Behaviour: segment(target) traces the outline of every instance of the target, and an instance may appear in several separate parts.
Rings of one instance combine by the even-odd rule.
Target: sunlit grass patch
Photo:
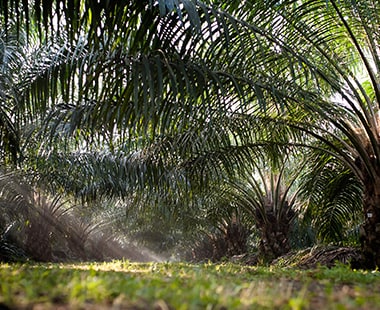
[[[171,308],[176,309],[292,309],[372,309],[380,306],[380,278],[377,272],[369,272],[353,271],[343,265],[330,269],[323,267],[310,270],[285,269],[269,267],[254,267],[229,264],[147,263],[131,263],[127,261],[114,261],[107,263],[50,264],[0,264],[0,302],[10,307],[26,308],[35,305],[44,308],[62,305],[72,308],[103,307],[127,308],[133,306],[142,309],[150,309],[155,307],[159,309]]]

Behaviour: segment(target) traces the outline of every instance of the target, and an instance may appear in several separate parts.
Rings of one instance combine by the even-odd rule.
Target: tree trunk
[[[276,216],[273,211],[273,206],[267,206],[266,211],[265,220],[258,216],[256,225],[258,229],[260,234],[259,251],[264,260],[270,261],[289,252],[291,248],[290,243],[289,236],[291,228],[291,223],[293,219],[294,213],[292,209],[288,206],[286,211],[282,213],[280,217]]]
[[[380,267],[380,178],[378,178],[377,182],[374,182],[368,178],[364,184],[363,211],[364,209],[364,223],[361,230],[360,237],[362,252],[362,258],[361,267],[367,269],[375,269],[376,267]]]
[[[263,226],[261,233],[261,239],[259,245],[259,250],[261,255],[266,261],[270,261],[289,252],[291,247],[289,242],[288,233],[289,229],[284,227],[283,223],[281,223],[282,229],[274,222],[266,226],[265,229]]]
[[[28,224],[26,228],[26,237],[27,235],[26,244],[26,250],[29,256],[35,260],[40,261],[51,261],[52,257],[52,251],[51,244],[50,235],[52,231],[51,226],[45,223],[41,218],[38,218],[30,221],[32,222]]]
[[[226,228],[225,234],[224,236],[225,242],[227,245],[227,252],[228,256],[231,256],[243,254],[247,253],[247,240],[249,235],[249,231],[241,223],[235,222],[237,223],[231,222]]]

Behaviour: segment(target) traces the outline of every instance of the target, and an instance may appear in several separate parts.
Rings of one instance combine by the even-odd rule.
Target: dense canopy
[[[93,1],[87,0],[25,1],[5,0],[0,5],[0,22],[4,30],[1,35],[0,112],[0,138],[3,164],[29,173],[29,181],[50,192],[60,192],[89,201],[109,197],[127,200],[140,198],[144,210],[165,209],[183,224],[186,217],[195,225],[221,225],[228,218],[232,225],[242,221],[259,231],[258,235],[270,243],[276,238],[268,228],[274,215],[283,225],[282,239],[288,250],[291,227],[313,213],[315,229],[323,238],[338,239],[359,225],[358,209],[363,213],[361,239],[363,257],[362,267],[373,268],[380,265],[380,208],[380,153],[379,132],[380,79],[379,27],[380,5],[373,1],[326,0],[232,1],[161,0],[157,1]]]

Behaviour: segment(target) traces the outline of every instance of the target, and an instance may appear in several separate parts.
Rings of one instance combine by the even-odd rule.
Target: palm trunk
[[[261,239],[259,245],[259,250],[261,254],[265,260],[270,261],[289,252],[291,247],[290,246],[289,238],[288,236],[289,232],[289,228],[283,223],[278,224],[282,226],[277,226],[275,222],[262,228],[261,235]]]
[[[247,253],[247,241],[249,234],[249,232],[247,228],[240,223],[238,222],[233,222],[227,226],[224,237],[225,241],[227,245],[227,254],[230,256],[238,255]]]
[[[35,219],[31,221],[31,223],[27,225],[26,230],[26,237],[27,235],[26,244],[26,248],[28,255],[32,257],[34,260],[41,261],[51,261],[52,257],[52,251],[51,244],[50,235],[52,231],[51,226],[45,223],[40,219]]]
[[[360,235],[362,251],[362,268],[369,269],[375,269],[376,267],[380,267],[380,176],[377,181],[377,182],[367,179],[364,185],[363,209],[364,211],[364,223]]]
[[[294,213],[289,206],[285,213],[280,214],[283,216],[278,217],[274,214],[272,207],[267,207],[266,210],[265,220],[257,214],[257,221],[256,225],[258,230],[260,234],[260,241],[258,246],[260,254],[265,261],[270,261],[289,252],[291,248],[289,237],[291,229],[291,225],[293,218]]]

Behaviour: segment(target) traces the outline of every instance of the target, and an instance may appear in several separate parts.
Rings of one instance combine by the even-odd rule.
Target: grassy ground
[[[272,267],[252,267],[229,264],[145,263],[138,264],[125,261],[116,261],[109,263],[65,264],[0,264],[0,309],[12,308],[25,309],[163,309],[380,309],[380,272],[371,272],[353,271],[343,265],[330,269],[323,267],[307,270]]]

